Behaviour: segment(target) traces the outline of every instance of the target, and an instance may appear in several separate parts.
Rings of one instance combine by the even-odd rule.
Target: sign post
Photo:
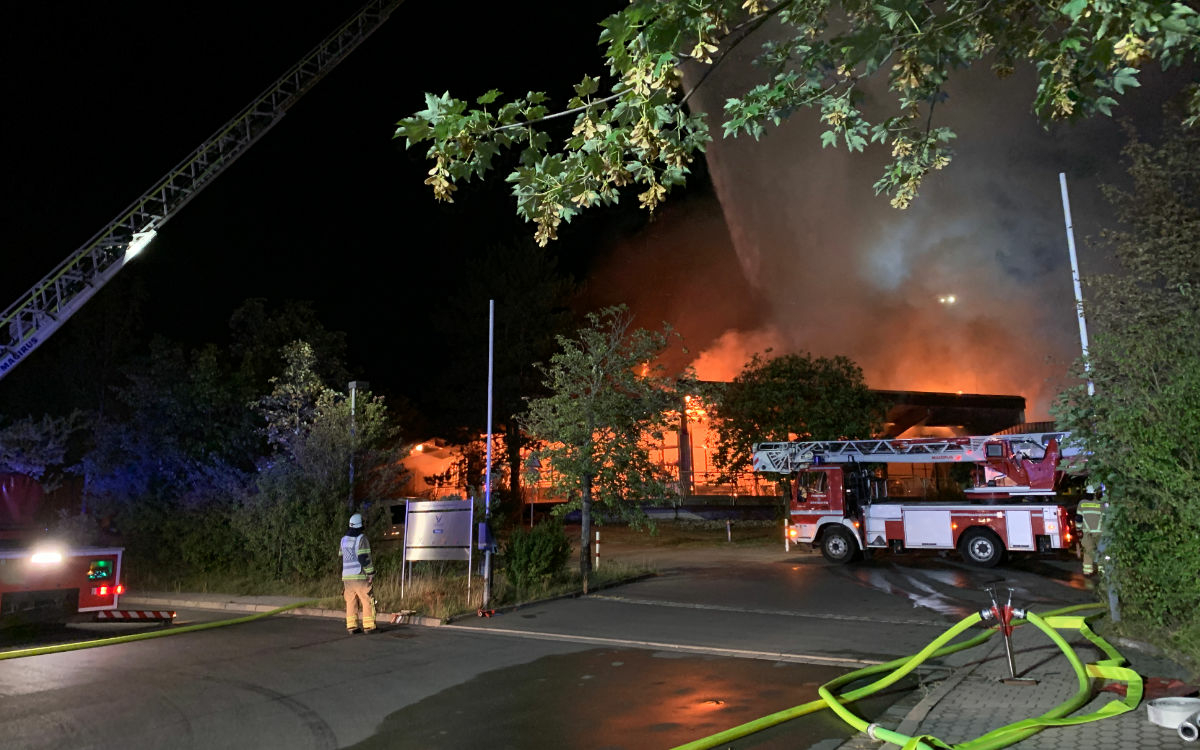
[[[487,546],[484,551],[484,587],[482,608],[487,609],[490,603],[492,576],[492,549],[490,529],[491,520],[490,505],[492,486],[492,421],[493,399],[493,362],[494,340],[494,300],[489,300],[489,314],[487,408],[486,458],[484,480],[485,520],[488,531]]]

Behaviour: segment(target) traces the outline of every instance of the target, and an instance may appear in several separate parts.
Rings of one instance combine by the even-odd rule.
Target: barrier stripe
[[[176,612],[168,610],[159,611],[155,610],[103,610],[96,613],[96,620],[173,620],[176,616]]]

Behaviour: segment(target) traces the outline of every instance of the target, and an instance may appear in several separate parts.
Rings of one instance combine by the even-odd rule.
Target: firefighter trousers
[[[371,631],[376,628],[375,615],[376,617],[375,607],[369,583],[365,580],[344,580],[344,597],[346,605],[346,625],[348,630],[355,630],[358,626],[358,611],[361,606],[362,618],[362,627],[364,631]]]
[[[1097,563],[1099,534],[1084,531],[1080,537],[1080,543],[1082,562],[1082,571],[1084,575],[1091,575],[1100,571]]]

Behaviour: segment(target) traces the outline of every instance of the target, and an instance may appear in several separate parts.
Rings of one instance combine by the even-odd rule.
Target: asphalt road
[[[659,554],[660,575],[584,597],[547,602],[488,619],[470,619],[447,627],[388,626],[379,634],[348,637],[338,619],[275,617],[241,625],[99,648],[0,662],[0,746],[19,748],[247,748],[668,748],[816,697],[817,686],[856,666],[914,653],[966,613],[987,604],[981,586],[998,582],[1014,587],[1016,603],[1041,610],[1092,599],[1070,562],[1020,563],[1011,568],[982,571],[939,557],[885,558],[849,567],[830,567],[817,556],[779,550],[698,549]],[[825,712],[796,720],[730,745],[735,748],[836,748],[852,731]],[[869,719],[901,694],[895,691],[858,708]],[[229,613],[180,611],[182,621],[229,618]]]

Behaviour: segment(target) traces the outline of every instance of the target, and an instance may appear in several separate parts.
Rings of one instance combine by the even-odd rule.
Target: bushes
[[[563,570],[569,558],[571,550],[570,541],[560,522],[544,521],[532,529],[518,527],[513,530],[504,548],[505,572],[510,582],[520,590],[549,583]]]

